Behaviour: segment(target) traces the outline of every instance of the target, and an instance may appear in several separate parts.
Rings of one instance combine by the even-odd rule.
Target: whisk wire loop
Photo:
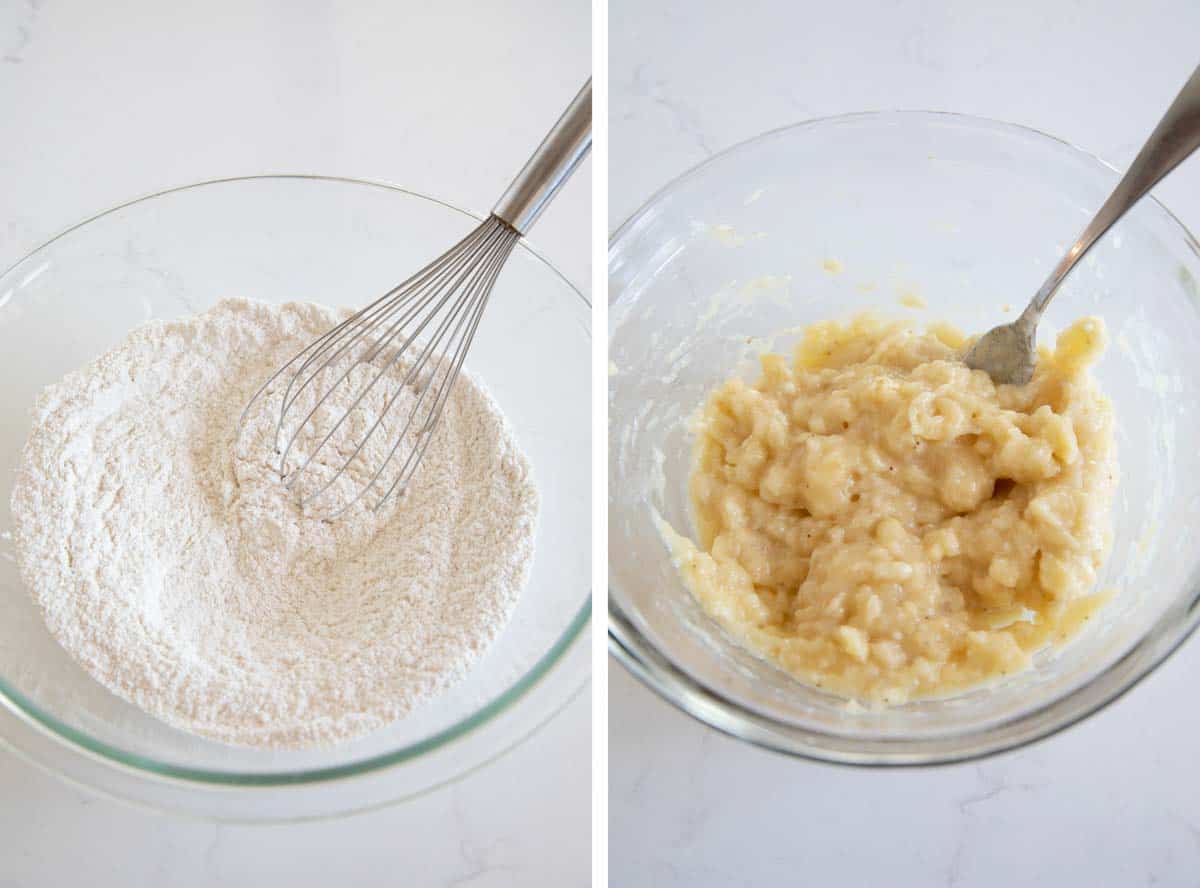
[[[460,336],[466,321],[473,317],[476,324],[496,279],[516,240],[516,235],[500,223],[488,238],[486,257],[469,265],[469,275],[463,275],[454,283],[458,297],[410,364],[371,425],[339,468],[325,483],[301,502],[306,505],[327,491],[352,465],[402,394],[421,381],[424,371],[424,383],[417,388],[416,399],[401,429],[393,434],[393,446],[358,494],[338,510],[334,517],[358,501],[376,485],[417,419],[431,391],[437,391],[418,427],[419,450],[422,454],[460,369],[471,339]],[[386,377],[407,354],[417,335],[426,324],[422,324],[389,358],[317,447],[323,447],[372,388]],[[419,458],[411,458],[418,448],[414,447],[392,486],[376,506],[386,500],[396,486],[406,481]],[[374,354],[388,347],[401,331],[398,324],[371,350]],[[446,371],[441,370],[449,357],[451,363]],[[426,372],[426,365],[434,359],[434,366]],[[425,319],[426,323],[436,316],[436,312]]]
[[[411,450],[398,475],[376,505],[376,509],[390,498],[402,484],[407,484],[432,439],[432,433],[444,408],[453,384],[459,373],[482,316],[493,286],[516,241],[512,240],[506,244],[502,251],[493,260],[485,278],[480,285],[477,297],[473,299],[474,305],[473,311],[463,315],[464,320],[470,318],[464,337],[454,349],[454,362],[422,428],[418,446]],[[397,438],[384,464],[390,462],[399,446],[401,439]],[[368,489],[374,486],[382,472],[382,467],[371,480]]]
[[[284,376],[274,428],[277,468],[284,483],[291,489],[318,461],[333,469],[299,497],[300,506],[307,508],[320,500],[357,464],[365,463],[367,442],[384,427],[392,443],[378,464],[360,466],[365,479],[349,499],[341,496],[325,517],[332,521],[372,492],[387,486],[371,508],[376,509],[407,485],[430,444],[498,276],[521,235],[509,224],[492,215],[439,258],[302,349],[257,390],[239,419],[238,435],[250,410]],[[369,381],[355,389],[346,407],[327,430],[316,428],[320,410],[339,392],[364,379],[357,367],[370,367]],[[364,401],[377,389],[385,395],[361,434],[346,425],[353,415],[364,410]],[[317,440],[291,468],[287,463],[307,428]],[[407,413],[393,425],[383,425],[405,393],[412,395]],[[394,477],[386,473],[396,465]]]
[[[292,483],[307,469],[317,455],[400,358],[434,320],[449,301],[461,292],[460,288],[492,245],[502,237],[504,223],[490,218],[475,230],[484,232],[484,237],[477,239],[470,234],[467,239],[475,241],[470,250],[454,264],[447,267],[438,281],[443,284],[453,278],[448,287],[429,289],[428,294],[390,328],[385,337],[371,344],[363,356],[349,361],[339,377],[320,394],[315,403],[291,433],[280,457],[279,466],[281,476],[289,475]],[[286,461],[297,439],[320,409],[342,385],[358,365],[366,362],[366,356],[378,352],[391,343],[407,322],[420,319],[391,361],[379,370],[369,384],[359,391],[358,395],[320,442],[294,472],[286,473]],[[317,366],[304,383],[305,387],[327,370],[336,371],[337,360],[352,346],[366,341],[377,324],[362,327],[349,339],[346,347]],[[283,429],[287,413],[296,400],[295,396],[289,401],[285,400],[281,405],[279,428]],[[401,388],[409,384],[415,372],[411,371],[401,383]],[[406,300],[402,289],[396,300]],[[432,310],[425,309],[436,300]]]

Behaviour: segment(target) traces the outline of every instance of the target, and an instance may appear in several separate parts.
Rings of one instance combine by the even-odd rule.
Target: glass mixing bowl
[[[338,306],[363,306],[446,249],[477,224],[477,217],[420,194],[374,183],[320,177],[268,176],[209,182],[156,194],[100,214],[53,239],[0,276],[0,713],[0,740],[62,777],[135,801],[221,819],[302,819],[364,809],[418,794],[477,769],[534,732],[583,689],[589,674],[590,556],[590,309],[587,300],[547,261],[522,243],[499,278],[466,363],[501,405],[540,482],[542,507],[533,572],[509,626],[464,682],[412,715],[362,739],[327,750],[276,753],[230,747],[173,729],[108,692],[70,659],[49,634],[16,571],[9,504],[14,473],[30,424],[30,408],[39,390],[115,344],[142,320],[188,316],[231,294],[269,301],[307,300]]]
[[[1075,269],[1043,320],[1043,341],[1078,317],[1095,313],[1105,318],[1113,342],[1095,371],[1116,409],[1121,479],[1113,513],[1113,545],[1099,585],[1115,597],[1072,643],[1039,654],[1030,670],[968,693],[881,710],[847,707],[844,700],[803,684],[738,647],[704,615],[683,585],[655,526],[655,512],[682,533],[693,533],[686,488],[692,442],[684,426],[712,388],[732,374],[756,376],[758,349],[791,350],[801,324],[869,309],[981,331],[1016,315],[1119,178],[1111,167],[1057,139],[1022,127],[950,114],[889,112],[851,115],[805,123],[763,135],[715,157],[667,186],[617,231],[610,244],[610,648],[637,677],[677,706],[719,730],[777,751],[824,760],[862,764],[917,764],[960,760],[1011,748],[1057,731],[1106,705],[1142,678],[1190,635],[1197,622],[1200,513],[1200,349],[1200,261],[1195,240],[1161,204],[1145,199]]]

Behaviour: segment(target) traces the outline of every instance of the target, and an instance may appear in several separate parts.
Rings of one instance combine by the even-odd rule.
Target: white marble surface
[[[321,0],[212,0],[194,4],[133,0],[112,4],[75,0],[0,0],[0,266],[5,266],[63,227],[130,197],[200,179],[265,172],[314,172],[390,181],[485,211],[587,75],[590,64],[590,8],[586,0],[508,0],[504,3],[328,2]],[[0,888],[55,886],[378,885],[561,886],[586,884],[590,870],[590,710],[585,694],[531,741],[462,783],[393,809],[322,824],[259,827],[215,826],[147,813],[67,787],[0,750]],[[590,163],[542,219],[531,240],[586,292],[590,274]]]
[[[1196,885],[1200,880],[1200,797],[1194,779],[1196,739],[1200,723],[1191,688],[1200,670],[1200,642],[1194,641],[1127,697],[1077,728],[1022,751],[967,765],[918,771],[867,772],[790,760],[728,739],[677,713],[613,664],[610,681],[610,873],[613,886],[812,884],[816,885],[995,886],[1046,884],[1072,886]],[[1018,121],[1058,134],[1116,163],[1125,164],[1197,61],[1200,6],[1190,0],[1158,0],[1134,5],[1123,0],[1018,0],[986,4],[939,0],[879,2],[724,2],[612,0],[610,8],[610,221],[613,228],[665,182],[712,153],[765,130],[815,116],[874,108],[936,108]],[[1194,229],[1200,225],[1200,160],[1192,160],[1156,193]]]

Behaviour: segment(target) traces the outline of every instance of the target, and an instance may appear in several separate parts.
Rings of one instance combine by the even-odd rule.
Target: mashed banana
[[[805,681],[855,698],[891,703],[958,690],[1026,667],[1032,651],[1070,636],[1104,599],[1092,590],[1108,544],[1108,514],[1116,477],[1112,408],[1086,371],[1106,345],[1101,319],[1082,319],[1059,336],[1054,351],[1042,350],[1036,375],[1026,387],[995,386],[987,375],[960,363],[964,337],[945,325],[920,333],[909,324],[866,316],[847,324],[825,322],[809,327],[791,365],[780,354],[763,356],[761,378],[752,385],[734,378],[712,394],[700,417],[691,493],[702,549],[670,533],[684,578],[707,612],[749,647]]]

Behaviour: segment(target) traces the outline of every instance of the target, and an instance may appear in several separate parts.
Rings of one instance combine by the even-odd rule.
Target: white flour
[[[228,299],[198,318],[140,326],[120,346],[42,393],[12,499],[21,569],[56,639],[103,685],[172,725],[229,743],[267,747],[326,745],[358,736],[387,724],[461,679],[507,623],[530,570],[538,502],[527,464],[497,406],[466,374],[460,377],[420,470],[404,496],[391,498],[377,514],[363,501],[332,523],[302,512],[277,476],[272,443],[278,400],[270,399],[251,414],[235,448],[232,435],[239,415],[257,385],[302,346],[341,318],[335,311],[308,304],[270,305]],[[329,492],[344,501],[364,480],[354,467]],[[341,387],[328,406],[335,414],[345,409],[355,388]],[[389,428],[381,428],[367,450],[390,444]],[[367,399],[360,420],[367,421],[382,402]],[[313,477],[328,478],[331,468],[314,464]],[[301,440],[295,455],[302,460],[311,441]]]

